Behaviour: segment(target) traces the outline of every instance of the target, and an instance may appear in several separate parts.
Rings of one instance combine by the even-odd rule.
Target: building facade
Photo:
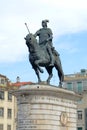
[[[77,130],[87,130],[87,102],[86,104],[87,98],[87,70],[85,69],[81,69],[81,71],[77,73],[73,74],[65,75],[64,80],[64,88],[69,90],[72,91],[73,91],[81,95],[83,96],[81,97],[83,97],[81,101],[78,101],[77,116]]]
[[[16,104],[16,98],[13,96],[12,95],[10,92],[9,85],[8,87],[9,83],[9,80],[6,76],[0,75],[0,130],[16,130],[16,120],[15,122],[17,112],[16,111],[16,107],[17,109]]]
[[[17,77],[17,82],[13,83],[11,83],[7,77],[3,75],[0,74],[0,130],[16,130],[17,122],[17,101],[15,96],[11,94],[11,90],[17,89],[21,86],[29,84],[33,84],[30,82],[20,82],[19,77]]]
[[[82,100],[78,102],[78,106],[77,117],[77,122],[78,120],[77,126],[78,130],[87,130],[87,90],[86,90],[82,92],[82,96],[83,96]]]
[[[4,90],[0,90],[0,130],[16,130],[16,119],[15,121],[16,117],[16,98],[9,93],[9,91]]]

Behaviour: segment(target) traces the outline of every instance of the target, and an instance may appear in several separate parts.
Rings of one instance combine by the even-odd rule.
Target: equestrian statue
[[[36,74],[38,79],[38,83],[41,83],[41,80],[39,72],[42,73],[43,73],[43,69],[40,67],[45,67],[49,75],[46,81],[47,84],[50,84],[50,81],[53,75],[52,72],[53,68],[55,67],[58,73],[59,81],[59,86],[62,87],[62,84],[64,80],[64,74],[62,68],[62,66],[59,54],[55,49],[53,46],[52,42],[53,36],[52,31],[51,29],[47,27],[47,22],[49,22],[49,20],[42,20],[42,28],[38,30],[35,34],[30,33],[30,32],[26,23],[25,24],[28,30],[29,35],[28,33],[27,35],[24,39],[26,40],[26,44],[28,48],[29,52],[29,60]],[[39,44],[37,41],[37,37],[36,39],[37,35],[39,38]]]

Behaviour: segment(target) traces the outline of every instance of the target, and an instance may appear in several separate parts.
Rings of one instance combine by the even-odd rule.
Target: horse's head
[[[35,38],[33,34],[29,33],[31,34],[27,34],[25,38],[24,38],[28,44],[30,44],[37,43],[37,39]]]
[[[26,44],[30,52],[34,52],[35,51],[35,47],[37,43],[37,40],[34,35],[30,33],[29,35],[28,33],[24,39],[26,40]]]

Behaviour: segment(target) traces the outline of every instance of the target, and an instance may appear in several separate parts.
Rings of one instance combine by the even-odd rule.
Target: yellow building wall
[[[12,101],[8,100],[8,91],[4,91],[4,99],[2,99],[4,100],[0,99],[0,107],[4,108],[4,116],[2,117],[0,117],[0,124],[3,124],[3,130],[7,130],[7,125],[11,125],[11,130],[16,130],[16,118],[17,110],[16,106],[17,108],[16,104],[17,106],[16,99],[13,95],[12,97]],[[8,116],[7,112],[8,114],[8,109],[11,109],[12,111],[12,116],[9,120],[8,118],[7,114]]]

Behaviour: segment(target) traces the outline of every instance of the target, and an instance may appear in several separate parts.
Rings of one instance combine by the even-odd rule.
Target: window
[[[1,79],[1,84],[4,84],[5,82],[5,80],[3,79]]]
[[[0,130],[3,130],[3,124],[0,124]]]
[[[11,125],[7,125],[7,130],[11,130]]]
[[[67,89],[69,90],[73,90],[73,88],[72,83],[67,83]]]
[[[82,93],[82,82],[79,82],[77,83],[78,87],[78,93]]]
[[[0,107],[0,117],[3,117],[4,115],[4,108]]]
[[[81,103],[83,102],[81,98],[79,101],[78,99],[78,104],[83,104]]]
[[[8,92],[8,100],[11,101],[12,101],[12,94]]]
[[[84,75],[86,74],[86,70],[85,69],[81,69],[81,74]]]
[[[12,117],[12,110],[10,109],[8,109],[8,111],[7,115],[8,113],[7,117],[10,118]]]
[[[82,127],[78,127],[78,129],[76,130],[82,130]]]
[[[77,114],[78,117],[78,120],[82,120],[82,111],[77,111],[78,116]]]
[[[0,91],[0,99],[3,100],[4,100],[4,91]]]

